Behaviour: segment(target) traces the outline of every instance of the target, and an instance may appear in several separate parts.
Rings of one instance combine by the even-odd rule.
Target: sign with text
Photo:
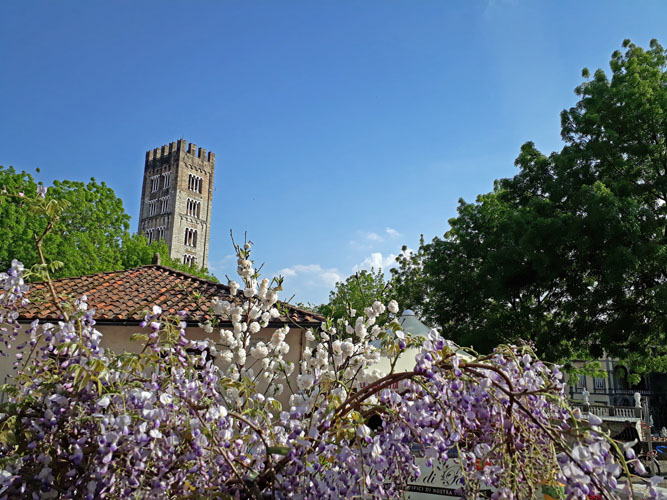
[[[420,477],[407,485],[404,496],[405,500],[458,500],[462,498],[460,493],[462,472],[460,462],[453,458],[445,462],[434,460],[432,468],[426,465],[426,459],[417,459],[417,463],[420,467],[421,473]],[[538,489],[539,492],[534,500],[549,500],[562,498],[559,488],[542,487]],[[494,490],[490,488],[480,490],[480,498],[490,498]]]
[[[404,495],[406,500],[459,500],[462,494],[456,494],[462,486],[461,479],[462,474],[460,462],[453,458],[445,462],[434,460],[432,468],[426,465],[426,459],[416,459],[421,470],[421,474],[419,478],[408,484]],[[483,498],[491,496],[492,490],[489,488],[481,492]]]

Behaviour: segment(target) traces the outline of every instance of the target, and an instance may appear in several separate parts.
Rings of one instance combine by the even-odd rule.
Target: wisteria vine
[[[304,331],[286,326],[273,329],[268,340],[258,338],[280,314],[279,282],[261,279],[250,257],[251,245],[236,246],[240,284],[229,281],[229,295],[213,302],[213,320],[203,326],[212,338],[201,342],[187,338],[185,310],[171,317],[158,307],[146,313],[143,332],[135,336],[144,348],[138,353],[118,353],[105,350],[84,296],[69,308],[69,319],[54,323],[19,324],[18,316],[26,301],[22,265],[15,260],[9,272],[0,274],[0,318],[3,355],[15,356],[16,372],[12,383],[3,387],[6,399],[0,408],[0,499],[19,498],[274,498],[279,499],[402,498],[406,485],[420,474],[419,457],[429,462],[455,460],[461,468],[460,496],[473,499],[491,487],[493,499],[532,499],[544,484],[562,486],[566,498],[583,499],[593,494],[610,499],[630,494],[627,460],[641,468],[630,447],[622,449],[600,430],[601,421],[592,414],[585,419],[568,405],[564,392],[564,377],[557,366],[540,362],[528,346],[500,346],[490,355],[471,354],[444,340],[435,329],[424,340],[403,332],[397,320],[398,304],[377,301],[348,320],[323,323],[320,329]],[[305,335],[299,364],[287,362],[284,355],[301,342],[288,342],[294,335]],[[418,349],[412,371],[394,371],[397,358]],[[660,499],[656,480],[648,482],[645,495]],[[390,372],[378,369],[380,358],[392,359]]]

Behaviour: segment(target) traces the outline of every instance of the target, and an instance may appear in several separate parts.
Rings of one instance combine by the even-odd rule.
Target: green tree
[[[122,268],[122,239],[128,234],[130,218],[123,208],[122,200],[115,196],[114,191],[103,182],[99,183],[92,177],[87,184],[73,181],[55,181],[48,193],[49,197],[58,200],[67,200],[70,206],[61,216],[53,230],[45,239],[45,251],[47,255],[57,256],[65,265],[60,273],[63,277],[100,272]]]
[[[190,274],[210,281],[219,282],[218,278],[214,275],[205,267],[201,268],[184,264],[178,259],[173,259],[169,257],[169,248],[167,244],[164,240],[157,240],[149,244],[145,236],[138,234],[128,234],[123,236],[121,248],[121,268],[124,269],[132,268],[152,263],[156,254],[160,254],[160,264],[166,267]]]
[[[397,266],[390,269],[391,275],[390,284],[395,298],[403,310],[408,309],[412,309],[419,317],[423,316],[425,303],[430,295],[429,286],[429,282],[424,279],[424,262],[426,257],[424,239],[423,235],[421,235],[419,249],[415,252],[411,251],[404,245],[401,252],[396,259]]]
[[[335,289],[330,292],[328,303],[318,306],[315,311],[327,317],[338,319],[354,316],[350,311],[355,310],[361,313],[365,307],[371,306],[376,299],[386,302],[394,298],[391,288],[385,281],[383,271],[371,269],[370,271],[362,270],[350,276],[344,281],[336,283]]]
[[[160,254],[162,264],[207,279],[218,280],[208,270],[187,266],[174,259],[170,259],[167,245],[164,241],[148,242],[144,235],[130,234],[130,217],[125,211],[121,200],[107,184],[91,178],[88,183],[69,181],[55,181],[46,194],[47,199],[65,201],[67,206],[43,242],[44,253],[49,259],[62,262],[63,266],[53,273],[54,277],[74,276],[129,268],[152,263],[153,255]],[[32,266],[39,261],[32,236],[41,234],[47,223],[46,219],[35,215],[25,206],[24,197],[35,197],[40,186],[30,174],[9,168],[0,167],[0,187],[7,196],[0,196],[0,226],[5,231],[0,241],[0,268],[7,269],[14,258],[20,260],[27,266]]]
[[[32,198],[36,197],[38,184],[34,180],[31,175],[25,172],[16,172],[12,167],[6,168],[0,167],[0,188],[2,192],[16,194],[19,198],[11,198],[0,195],[0,268],[4,270],[9,268],[13,258],[24,259],[26,263],[31,265],[37,263],[38,258],[33,239],[33,235],[43,230],[46,224],[29,212],[20,196]]]
[[[457,217],[450,220],[451,229],[444,236],[422,247],[425,257],[423,271],[428,293],[423,310],[454,340],[487,351],[499,342],[526,340],[535,343],[541,355],[557,360],[606,354],[629,360],[637,371],[667,369],[666,331],[667,327],[667,145],[667,79],[665,50],[654,40],[648,51],[625,41],[625,51],[612,54],[610,78],[600,69],[590,79],[588,70],[583,70],[584,82],[575,89],[580,102],[561,114],[563,149],[545,157],[531,142],[524,144],[516,163],[520,170],[514,178],[497,181],[492,193],[479,196],[475,203],[460,202]]]
[[[168,246],[163,240],[155,241],[150,244],[145,236],[137,233],[133,234],[127,234],[123,236],[121,247],[121,268],[127,269],[149,264],[153,261],[155,254],[161,255],[161,263],[165,263],[169,253]]]
[[[200,267],[183,264],[180,260],[169,258],[169,252],[167,244],[161,240],[159,252],[161,256],[161,265],[201,278],[218,283],[219,282],[218,278],[214,275],[205,267]]]

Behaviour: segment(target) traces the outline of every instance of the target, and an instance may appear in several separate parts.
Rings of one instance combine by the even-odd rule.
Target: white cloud
[[[312,281],[315,281],[330,287],[334,286],[336,282],[341,281],[342,277],[336,268],[324,268],[318,264],[301,265],[297,264],[280,270],[278,273],[286,277],[294,277],[298,276],[308,278]]]
[[[400,255],[408,256],[414,252],[414,250],[410,248],[406,248],[406,250],[402,251],[397,254],[391,253],[385,256],[380,252],[373,252],[359,264],[354,266],[353,271],[356,272],[363,269],[367,270],[374,269],[374,270],[385,269],[396,267],[396,258]]]
[[[370,256],[366,257],[360,264],[354,266],[354,270],[355,272],[363,269],[370,270],[371,268],[375,270],[392,267],[395,265],[396,254],[389,254],[385,256],[380,252],[373,252]]]
[[[364,234],[364,236],[366,240],[374,242],[380,242],[384,240],[384,238],[378,234],[374,232],[369,232]]]
[[[385,231],[391,238],[395,238],[401,236],[401,233],[397,231],[397,230],[390,227],[387,227]]]
[[[342,281],[342,277],[337,271],[333,270],[325,271],[319,275],[326,285],[332,287],[338,282]]]

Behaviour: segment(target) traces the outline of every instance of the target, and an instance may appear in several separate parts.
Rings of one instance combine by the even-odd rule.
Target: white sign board
[[[456,492],[462,487],[461,479],[462,473],[460,464],[458,460],[453,458],[445,462],[434,460],[432,468],[426,465],[426,459],[421,459],[417,458],[416,462],[420,466],[421,474],[419,478],[409,483],[406,488],[404,495],[405,500],[459,500],[463,497]],[[491,488],[482,488],[480,492],[479,498],[490,498],[493,491]],[[535,500],[542,500],[545,498],[539,487]]]
[[[407,485],[404,497],[407,500],[459,500],[462,495],[455,493],[463,486],[460,480],[462,475],[460,463],[457,459],[453,458],[445,462],[434,460],[432,467],[427,467],[425,459],[417,459],[417,463],[420,467],[421,473],[420,477]],[[491,497],[492,489],[481,490],[481,498]]]

